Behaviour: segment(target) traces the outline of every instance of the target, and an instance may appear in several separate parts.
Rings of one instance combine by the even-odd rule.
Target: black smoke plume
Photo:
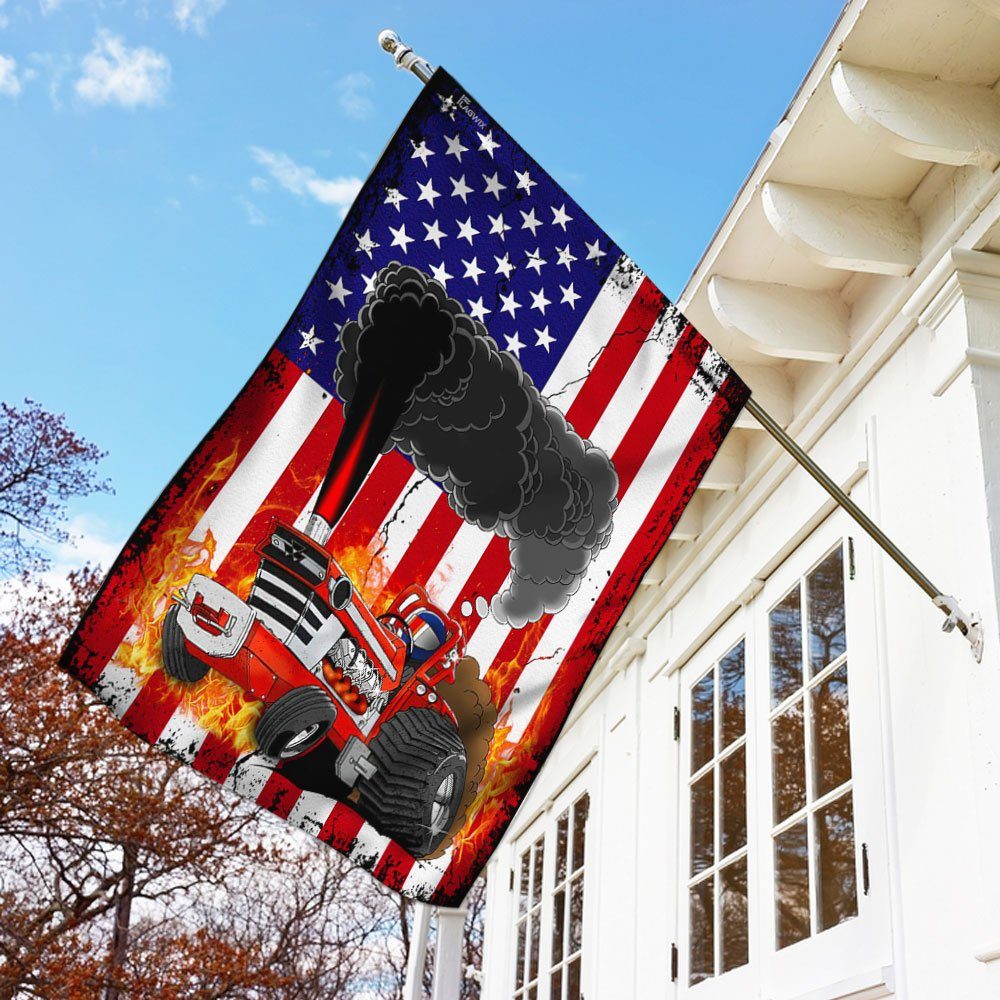
[[[514,355],[499,350],[483,325],[467,316],[441,285],[416,268],[393,262],[381,270],[358,316],[343,328],[336,375],[337,391],[345,403],[347,426],[369,424],[373,456],[394,446],[411,457],[418,470],[441,483],[454,510],[468,522],[509,540],[512,575],[508,587],[491,601],[492,615],[516,628],[562,609],[579,587],[593,558],[610,541],[618,480],[609,456],[576,433],[560,411],[543,398]]]

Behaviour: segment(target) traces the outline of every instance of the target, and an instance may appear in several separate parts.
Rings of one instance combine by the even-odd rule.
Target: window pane
[[[541,896],[544,850],[544,837],[540,837],[536,842],[534,846],[534,859],[532,883],[531,902],[532,907],[539,902]]]
[[[517,941],[517,960],[515,978],[515,986],[523,986],[525,983],[525,956],[526,934],[526,922],[522,921],[518,924]]]
[[[817,878],[819,882],[819,930],[825,930],[857,915],[855,849],[852,795],[849,793],[816,812]]]
[[[745,644],[743,640],[720,661],[721,737],[721,749],[725,748],[745,733]]]
[[[773,783],[774,822],[778,824],[806,804],[803,702],[800,698],[772,721]]]
[[[745,857],[724,869],[721,878],[721,896],[720,900],[721,920],[721,974],[747,964],[749,959],[748,937],[747,860]]]
[[[564,940],[565,912],[565,891],[561,890],[554,894],[553,905],[553,920],[552,953],[551,962],[554,964],[560,962],[564,956],[563,948]]]
[[[714,972],[714,876],[709,878],[690,889],[690,917],[689,984],[693,985],[712,977]]]
[[[589,813],[589,794],[584,794],[573,804],[573,845],[570,871],[575,871],[584,865],[585,855],[586,824]]]
[[[551,977],[550,996],[550,1000],[562,1000],[562,970],[558,969],[552,973]]]
[[[814,796],[819,798],[851,778],[849,709],[847,667],[846,662],[813,689],[812,696],[813,753],[814,757]]]
[[[519,913],[523,914],[527,911],[528,902],[529,876],[530,850],[526,850],[521,857],[519,884]]]
[[[568,973],[567,992],[567,1000],[581,1000],[581,960],[578,958],[569,965]]]
[[[527,1000],[537,1000],[537,986],[532,986],[527,993]]]
[[[570,954],[580,950],[582,945],[582,932],[584,891],[583,876],[579,875],[572,883],[570,893],[569,940],[568,949]]]
[[[536,911],[528,917],[530,928],[530,946],[528,968],[528,980],[532,981],[536,979],[538,974],[538,964],[540,932],[540,913]]]
[[[721,793],[721,857],[725,857],[734,851],[745,846],[747,838],[746,801],[745,744],[722,761],[720,767]]]
[[[710,673],[694,686],[691,697],[691,770],[693,774],[714,756],[714,674]]]
[[[843,561],[842,546],[838,546],[807,578],[807,595],[809,614],[809,647],[812,672],[816,673],[843,653],[846,649],[846,640],[843,577]]]
[[[693,784],[691,790],[691,874],[696,876],[714,863],[714,771],[711,769]]]
[[[555,880],[557,884],[566,878],[566,870],[569,814],[568,810],[559,817],[557,823]]]
[[[777,706],[796,691],[802,684],[802,625],[799,587],[797,586],[770,612],[769,628],[771,663],[771,707]]]
[[[810,936],[810,914],[807,821],[804,819],[775,837],[775,860],[776,948],[781,949]]]

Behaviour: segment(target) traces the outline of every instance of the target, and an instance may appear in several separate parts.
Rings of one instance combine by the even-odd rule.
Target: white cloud
[[[294,194],[311,196],[318,202],[338,208],[343,217],[364,183],[357,177],[324,178],[319,176],[313,168],[297,164],[286,154],[252,146],[250,151],[256,162],[266,169],[277,183]]]
[[[47,16],[60,8],[64,0],[39,0],[39,6],[43,15]]]
[[[250,179],[250,187],[257,193],[264,193],[268,191],[269,187],[269,183],[266,178],[259,176],[255,176]]]
[[[162,103],[170,83],[170,63],[166,56],[147,47],[128,48],[122,37],[103,30],[96,36],[93,49],[82,61],[83,74],[75,83],[76,92],[81,98],[95,105],[116,104],[129,108]]]
[[[365,72],[351,72],[342,77],[336,82],[335,86],[341,108],[351,117],[360,120],[370,117],[374,109],[374,104],[369,94],[373,87],[373,81]]]
[[[0,95],[15,97],[21,92],[22,83],[17,74],[17,64],[14,58],[0,54]]]
[[[238,200],[246,215],[248,223],[253,226],[262,226],[267,224],[267,218],[259,208],[251,201],[246,196],[240,195]]]
[[[192,30],[201,36],[206,33],[208,21],[216,15],[225,6],[226,0],[173,0],[173,16],[180,29],[185,31]]]

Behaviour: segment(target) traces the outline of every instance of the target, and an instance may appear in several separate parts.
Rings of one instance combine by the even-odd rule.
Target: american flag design
[[[522,148],[444,70],[437,70],[393,136],[275,345],[133,533],[64,653],[63,665],[94,690],[132,732],[339,850],[396,891],[439,905],[459,904],[493,851],[549,751],[601,649],[748,397],[747,387],[644,274]]]

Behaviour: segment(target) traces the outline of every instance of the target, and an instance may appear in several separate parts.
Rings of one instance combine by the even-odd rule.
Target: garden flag
[[[447,73],[439,69],[421,93],[365,184],[291,318],[246,385],[160,496],[124,549],[64,654],[64,662],[134,733],[343,852],[395,890],[443,906],[460,902],[497,844],[556,738],[598,654],[746,400],[749,390],[629,258]]]

